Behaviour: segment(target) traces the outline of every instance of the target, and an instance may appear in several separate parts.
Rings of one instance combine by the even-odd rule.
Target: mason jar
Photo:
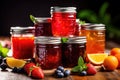
[[[61,54],[62,56],[61,49],[61,38],[59,37],[53,37],[39,36],[40,37],[36,37],[35,40],[35,44],[36,48],[35,46],[36,54],[36,62],[39,63],[42,69],[47,69],[45,70],[49,69],[52,69],[57,68],[60,64],[61,66]]]
[[[73,36],[75,33],[76,25],[75,27],[76,23],[76,7],[51,7],[51,11],[52,23],[52,30],[53,36],[60,36],[64,37],[69,36]]]
[[[62,62],[64,67],[72,67],[77,66],[78,62],[78,60],[80,56],[84,59],[86,58],[86,37],[84,36],[79,36],[75,37],[69,37],[67,42],[63,43],[62,48]]]
[[[19,59],[28,59],[33,58],[34,54],[34,29],[36,28],[32,27],[19,27],[15,26],[17,27],[11,27],[10,31],[11,37],[11,41],[12,45],[11,43],[12,55],[13,57]]]

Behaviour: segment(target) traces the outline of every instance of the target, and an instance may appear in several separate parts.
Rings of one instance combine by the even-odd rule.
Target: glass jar
[[[85,35],[87,37],[86,52],[87,53],[104,53],[105,49],[105,25],[103,24],[94,24],[88,23],[84,25],[81,25],[81,34],[79,35]]]
[[[13,57],[19,59],[28,59],[33,58],[34,54],[34,27],[11,27],[10,34],[11,32],[11,41],[12,45],[11,43],[12,53]]]
[[[51,11],[52,23],[52,28],[53,36],[60,36],[64,37],[69,36],[73,36],[75,33],[76,25],[75,27],[76,23],[76,7],[51,7]]]
[[[34,22],[35,30],[35,36],[52,36],[52,32],[51,23],[51,18],[48,18],[43,17],[39,18],[34,18],[38,21],[35,23]]]
[[[78,37],[69,37],[67,42],[65,43],[63,43],[62,48],[62,62],[64,67],[73,67],[77,65],[78,63],[78,59],[80,56],[83,57],[84,60],[86,56],[86,37],[84,36],[80,36]]]
[[[42,69],[47,69],[45,70],[50,69],[57,68],[60,64],[61,66],[61,38],[59,37],[47,37],[43,36],[45,37],[40,36],[35,38],[36,50],[36,62],[39,63]]]

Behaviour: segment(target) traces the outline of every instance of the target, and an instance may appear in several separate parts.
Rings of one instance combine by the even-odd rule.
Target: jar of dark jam
[[[76,7],[59,7],[53,6],[55,7],[51,7],[51,11],[52,23],[52,28],[53,36],[58,36],[67,37],[65,36],[69,37],[67,36],[73,36],[75,34],[75,30],[76,26],[75,27],[76,23]]]
[[[40,36],[35,38],[36,50],[36,62],[40,64],[41,68],[47,70],[48,69],[52,69],[57,68],[60,64],[61,66],[61,54],[62,56],[61,49],[61,38],[59,37],[50,37]]]
[[[35,36],[52,36],[51,22],[51,18],[39,17],[40,18],[36,17],[38,18],[34,18],[38,21],[34,23],[35,29]]]
[[[86,51],[85,53],[86,49],[86,37],[84,36],[80,36],[78,37],[69,37],[67,42],[65,43],[63,43],[62,48],[62,62],[64,67],[73,67],[77,65],[79,56],[82,56],[84,60],[86,56]]]

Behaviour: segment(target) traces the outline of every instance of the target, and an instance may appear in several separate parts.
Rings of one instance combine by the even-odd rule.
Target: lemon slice
[[[11,68],[18,67],[16,68],[20,68],[24,66],[26,62],[26,61],[20,59],[16,59],[12,57],[7,57],[6,60],[7,65]]]
[[[105,59],[108,55],[107,53],[98,53],[94,54],[87,54],[89,61],[94,64],[97,65],[103,64],[103,63]]]

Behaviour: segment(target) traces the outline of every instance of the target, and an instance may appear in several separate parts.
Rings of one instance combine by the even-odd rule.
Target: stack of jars
[[[101,28],[103,27],[97,28],[102,25],[96,26],[95,24],[94,27],[94,31],[89,31],[87,26],[84,28],[76,22],[79,19],[76,19],[76,7],[51,7],[51,17],[49,18],[42,18],[44,17],[38,18],[34,18],[38,21],[34,23],[34,28],[35,33],[34,36],[35,36],[33,45],[31,46],[35,46],[35,56],[33,56],[28,58],[31,58],[35,57],[37,63],[39,63],[42,69],[52,69],[57,67],[60,65],[64,66],[65,67],[73,67],[77,65],[78,60],[79,56],[82,56],[84,60],[86,57],[86,51],[89,47],[88,43],[86,47],[86,42],[91,40],[86,40],[89,38],[87,37],[94,38],[91,36],[95,35],[96,41],[96,46],[99,42],[99,40],[102,41],[104,36],[104,31],[103,33],[104,28]],[[26,55],[25,49],[27,50],[27,51],[31,48],[25,48],[26,46],[24,48],[24,51],[20,46],[25,44],[20,44],[20,42],[15,41],[13,35],[12,40],[14,40],[12,44],[13,44],[13,55],[15,58],[19,58],[15,56],[14,48],[17,47],[18,51],[21,50],[25,53]],[[105,49],[101,49],[104,48],[104,41],[99,43],[103,45],[101,46],[102,48],[99,47],[101,51],[101,52]],[[21,30],[19,35],[22,33],[22,36],[24,31],[24,30],[19,29]],[[25,59],[29,57],[20,57],[20,59]],[[19,31],[20,30],[15,30],[13,27],[12,31]],[[20,37],[19,40],[21,40],[21,38],[20,36],[17,37]],[[16,42],[17,42],[17,46],[15,46]],[[88,25],[90,26],[88,27],[92,26],[94,25]],[[28,41],[24,42],[30,44],[27,42]],[[93,28],[90,29],[93,30]],[[82,32],[82,29],[84,30]],[[27,54],[27,55],[31,55],[29,54]],[[93,44],[92,42],[91,45]],[[104,25],[102,26],[104,27]],[[13,33],[15,32],[11,32]],[[94,47],[96,47],[95,45]],[[18,54],[20,54],[19,52]]]

